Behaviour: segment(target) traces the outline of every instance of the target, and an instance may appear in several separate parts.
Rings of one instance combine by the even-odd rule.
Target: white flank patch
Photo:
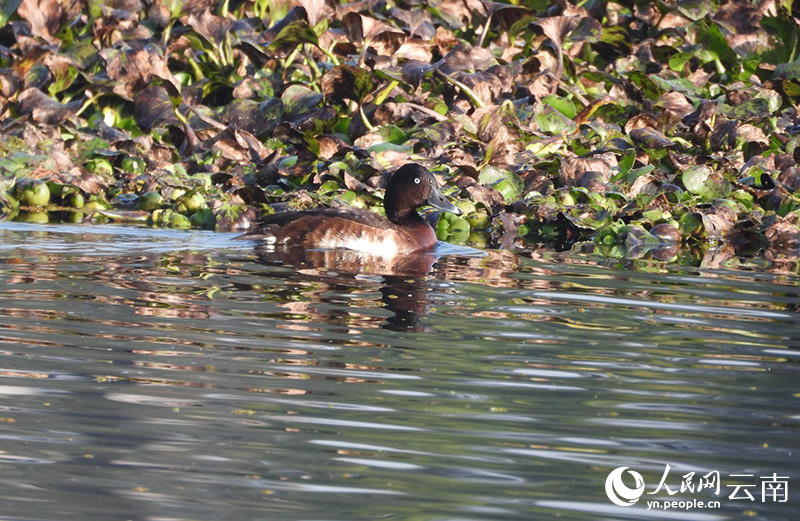
[[[374,237],[355,236],[347,234],[338,233],[334,234],[326,234],[319,245],[324,248],[343,248],[385,257],[390,257],[402,252],[396,241],[395,233],[387,232],[382,236]]]

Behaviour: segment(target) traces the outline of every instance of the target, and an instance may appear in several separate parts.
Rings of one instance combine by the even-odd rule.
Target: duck
[[[308,250],[321,249],[343,249],[387,257],[398,255],[433,251],[438,243],[438,239],[433,229],[417,211],[422,206],[429,205],[440,210],[459,215],[463,212],[444,196],[434,176],[427,168],[415,163],[408,163],[399,168],[391,177],[388,183],[383,200],[386,217],[367,210],[347,207],[329,207],[298,211],[281,212],[265,216],[254,229],[238,238],[256,240],[274,247],[301,247]]]

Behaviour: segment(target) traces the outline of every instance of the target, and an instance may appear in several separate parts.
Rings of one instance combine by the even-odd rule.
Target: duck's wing
[[[388,229],[392,224],[384,217],[376,213],[367,210],[349,207],[334,207],[332,208],[318,208],[309,210],[294,212],[282,212],[266,216],[261,222],[268,224],[277,224],[282,225],[306,217],[315,218],[313,220],[338,218],[354,222],[381,229]],[[295,214],[303,214],[296,217]]]
[[[280,212],[263,217],[255,228],[236,238],[250,240],[265,240],[281,242],[286,242],[303,243],[309,234],[323,232],[325,228],[333,226],[339,228],[356,225],[370,228],[380,231],[388,230],[392,225],[387,219],[375,213],[361,209],[344,207],[322,208],[300,211]]]

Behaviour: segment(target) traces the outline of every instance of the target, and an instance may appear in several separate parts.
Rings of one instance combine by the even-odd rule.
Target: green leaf
[[[565,41],[572,42],[582,42],[595,43],[601,40],[603,32],[603,28],[598,20],[590,16],[583,16],[577,26],[566,36]]]
[[[539,17],[532,15],[522,17],[512,24],[507,31],[510,39],[514,41],[519,34],[525,32],[533,22],[538,21]],[[550,0],[544,0],[544,2],[548,2]]]
[[[635,149],[632,148],[625,151],[622,157],[618,162],[619,173],[618,177],[624,179],[628,174],[631,170],[635,162],[637,153]]]
[[[9,19],[16,11],[19,6],[22,2],[22,0],[8,0],[0,4],[0,27],[5,27]]]
[[[521,197],[524,187],[524,183],[520,177],[514,173],[497,168],[493,166],[486,166],[480,173],[478,177],[478,182],[486,186],[490,186],[498,190],[503,196],[507,204],[517,200]]]
[[[63,54],[73,59],[78,68],[83,70],[87,69],[93,64],[99,60],[97,49],[89,39],[82,40],[79,40],[63,49]]]
[[[756,98],[746,101],[736,106],[721,104],[718,107],[718,112],[725,116],[738,121],[742,123],[761,120],[770,114],[770,100],[762,98]]]
[[[683,72],[687,63],[695,56],[695,52],[679,52],[674,54],[669,58],[668,62],[670,69],[676,72]]]
[[[403,145],[407,140],[407,136],[405,132],[395,125],[387,124],[377,128],[372,134],[377,134],[382,138],[384,143],[391,143],[397,145]]]
[[[726,69],[730,69],[736,66],[738,58],[725,37],[720,28],[715,22],[705,19],[694,23],[696,43],[700,44],[704,49],[708,49],[716,55],[718,62],[722,64]]]
[[[604,26],[600,42],[620,54],[625,55],[629,54],[631,52],[632,46],[628,32],[624,26],[614,25],[615,26],[605,27]]]
[[[318,38],[316,34],[306,21],[302,20],[294,20],[281,29],[274,39],[267,47],[271,49],[284,51],[292,49],[298,45],[308,43],[319,46]]]
[[[699,196],[706,200],[723,198],[729,195],[731,191],[731,184],[718,172],[705,165],[695,165],[686,169],[682,175],[682,181],[684,185],[689,192]]]
[[[679,12],[692,20],[696,21],[706,17],[710,10],[710,3],[706,0],[678,0],[678,9]]]
[[[633,183],[638,177],[651,173],[655,169],[655,165],[651,164],[648,164],[636,169],[634,169],[629,171],[625,179],[629,185]]]
[[[576,123],[548,104],[543,104],[534,119],[539,130],[555,135],[560,135],[563,133],[573,133],[578,127]]]
[[[783,63],[779,64],[775,67],[775,74],[776,78],[784,80],[795,80],[800,78],[800,59],[787,63]]]
[[[328,194],[332,192],[337,192],[340,188],[339,182],[335,180],[329,180],[321,185],[317,190],[317,193],[323,195]]]
[[[696,165],[690,167],[682,173],[682,181],[687,190],[692,193],[698,195],[703,191],[707,180],[713,172],[710,167],[703,165]]]
[[[577,113],[575,105],[571,100],[557,96],[553,94],[542,97],[541,101],[549,105],[559,111],[566,117],[570,119],[574,119]]]
[[[800,58],[800,28],[793,18],[786,11],[780,10],[777,16],[766,16],[762,17],[760,22],[763,29],[778,40],[779,44],[769,48],[764,52],[760,54],[762,60],[768,63],[781,64],[788,63]]]
[[[645,96],[649,99],[655,101],[664,93],[666,89],[662,89],[650,76],[640,71],[632,71],[626,74],[631,81],[640,87]]]
[[[317,107],[323,98],[322,94],[314,92],[306,86],[298,85],[291,85],[286,89],[281,97],[284,107],[284,113],[291,117],[306,113]]]
[[[665,78],[655,75],[650,75],[650,78],[656,86],[666,92],[673,90],[690,95],[697,95],[698,89],[691,81],[685,78]]]
[[[470,224],[466,219],[451,213],[443,212],[440,216],[437,225],[437,239],[456,244],[463,244],[468,239],[471,228]]]

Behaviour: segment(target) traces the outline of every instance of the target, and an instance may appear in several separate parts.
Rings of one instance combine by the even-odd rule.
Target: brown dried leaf
[[[96,46],[109,46],[116,45],[119,40],[134,40],[139,39],[143,41],[153,36],[145,27],[138,24],[142,6],[139,0],[123,1],[114,2],[115,8],[101,5],[103,16],[96,19],[91,23]]]
[[[554,188],[553,182],[546,173],[532,171],[523,175],[523,179],[525,184],[524,194],[533,193],[538,193],[543,195],[547,195],[553,192]]]
[[[300,5],[305,8],[308,18],[309,25],[314,28],[322,19],[332,19],[336,12],[338,3],[334,0],[296,0]]]
[[[255,136],[249,132],[239,129],[232,125],[227,128],[211,139],[201,144],[204,149],[220,152],[224,158],[238,162],[257,162],[267,157],[269,152]]]
[[[650,149],[657,149],[674,147],[675,143],[668,139],[664,134],[653,129],[645,127],[646,128],[637,128],[630,131],[629,134],[634,144],[643,148]]]
[[[431,20],[429,13],[424,9],[401,9],[393,6],[389,12],[391,16],[406,23],[409,34],[412,38],[416,37],[424,41],[429,41],[435,34],[436,30]]]
[[[244,162],[249,160],[250,158],[249,150],[243,146],[230,136],[226,135],[225,137],[219,137],[213,140],[210,150],[220,153],[223,158],[238,162]]]
[[[350,149],[350,146],[342,140],[342,138],[336,135],[322,135],[316,137],[316,139],[319,151],[318,153],[320,158],[327,160],[331,158],[341,151]]]
[[[604,174],[602,172],[594,171],[588,171],[579,175],[579,176],[576,182],[576,186],[586,188],[590,191],[596,193],[600,193],[605,192],[608,188]]]
[[[488,15],[492,17],[492,25],[496,30],[505,31],[524,16],[530,14],[530,11],[525,7],[504,3],[494,2],[483,0],[482,3],[486,7]]]
[[[769,242],[772,249],[777,253],[783,255],[787,255],[791,254],[796,255],[800,252],[800,227],[798,224],[798,214],[794,213],[789,213],[784,217],[777,221],[768,228],[765,233],[765,237]]]
[[[679,230],[672,224],[668,223],[660,223],[652,228],[649,232],[665,242],[679,242],[681,238]]]
[[[454,75],[454,78],[468,86],[480,99],[486,103],[494,102],[500,98],[503,94],[510,92],[511,88],[511,77],[506,68],[498,65],[492,67],[488,70],[474,73],[458,73]]]
[[[738,125],[735,132],[736,138],[740,138],[749,143],[756,143],[760,145],[767,146],[769,145],[769,140],[764,131],[760,128],[748,123]]]
[[[184,0],[180,6],[180,12],[183,17],[185,15],[198,14],[203,11],[210,11],[215,9],[217,4],[217,0]],[[116,0],[122,2],[139,2],[139,0]]]
[[[796,167],[791,167],[781,171],[776,180],[781,183],[794,192],[800,188],[800,168]]]
[[[580,18],[571,16],[550,16],[533,23],[540,27],[545,36],[550,39],[560,52],[566,37],[571,31],[577,27],[580,22]]]
[[[628,190],[627,194],[629,199],[633,199],[640,194],[654,195],[658,193],[659,189],[659,184],[656,178],[650,175],[639,175],[634,181]]]
[[[23,85],[23,78],[10,69],[6,69],[4,70],[0,70],[0,93],[5,99],[20,91]]]
[[[560,166],[559,173],[559,181],[561,186],[577,186],[578,181],[585,172],[599,172],[603,183],[607,183],[611,176],[611,168],[617,165],[616,156],[610,153],[599,154],[591,158],[583,158],[571,156],[563,159]]]
[[[466,47],[460,44],[459,44],[447,53],[442,61],[438,65],[438,70],[448,75],[458,72],[474,72],[475,70],[472,57]]]
[[[503,109],[503,105],[491,105],[475,110],[471,118],[478,130],[478,138],[483,142],[488,143],[494,139],[501,131],[501,129],[509,126],[518,127],[520,124],[514,112]]]
[[[736,130],[738,123],[732,120],[727,121],[721,120],[723,121],[718,120],[716,125],[709,139],[709,143],[710,149],[715,151],[723,148],[724,147],[732,147],[735,145],[736,137]]]
[[[134,100],[134,117],[137,124],[140,128],[146,132],[150,132],[157,124],[179,124],[180,122],[176,114],[171,100],[165,88],[161,86],[151,86],[143,89],[137,94]]]
[[[164,4],[165,0],[150,0],[150,5],[147,14],[149,20],[155,23],[160,27],[166,27],[170,20],[171,14],[168,8]]]
[[[478,202],[491,209],[504,205],[504,199],[501,193],[494,188],[481,185],[474,179],[470,177],[461,175],[455,182],[456,186],[464,190],[469,194],[470,198]]]
[[[233,22],[229,19],[214,15],[207,11],[202,11],[197,14],[193,13],[188,16],[187,24],[196,32],[210,42],[218,45],[224,42],[233,26]]]
[[[122,51],[111,48],[105,48],[98,53],[105,59],[107,64],[106,71],[109,78],[120,82],[113,87],[114,92],[126,99],[133,100],[141,90],[149,86],[154,76],[171,84],[177,94],[181,89],[180,84],[170,71],[166,60],[155,45],[148,44],[141,48],[132,48]]]
[[[630,133],[634,129],[650,128],[652,129],[656,127],[657,123],[655,118],[652,114],[637,114],[628,120],[625,125],[624,129],[626,133]]]
[[[544,70],[535,77],[528,87],[528,88],[532,95],[539,99],[555,92],[559,85],[558,80],[549,70]]]
[[[372,49],[380,56],[393,56],[401,47],[405,42],[407,37],[404,33],[396,31],[386,31],[379,34],[372,39],[369,46]]]
[[[69,184],[78,188],[88,194],[97,194],[103,192],[108,186],[107,180],[96,174],[90,173],[81,167],[73,167],[64,178],[65,184]]]
[[[378,171],[388,171],[396,169],[413,160],[411,158],[412,149],[409,147],[404,149],[402,148],[393,150],[389,149],[378,151],[374,150],[369,153],[369,166]],[[385,187],[387,183],[383,181],[379,175],[378,177],[382,182],[376,185],[374,181],[368,180],[372,187],[378,186]]]
[[[397,51],[407,38],[405,34],[393,26],[389,24],[355,12],[352,12],[345,15],[343,19],[344,29],[350,40],[355,43],[359,43],[366,42],[369,46],[373,48],[378,55],[386,56],[390,56]]]
[[[676,91],[671,91],[661,95],[655,103],[655,107],[660,107],[667,111],[672,112],[683,118],[695,111],[694,106],[689,101],[686,96]]]
[[[352,65],[344,64],[333,68],[324,75],[320,81],[320,88],[325,99],[328,99],[343,103],[347,100],[351,100],[360,103],[364,98],[372,90],[374,83],[369,72]]]
[[[259,139],[249,132],[239,129],[234,129],[234,136],[237,142],[242,148],[246,148],[249,152],[251,161],[255,161],[263,159],[267,156],[268,152],[262,144]]]
[[[239,213],[234,214],[228,211],[223,202],[215,199],[211,202],[212,210],[216,218],[217,225],[216,226],[217,231],[224,232],[241,232],[250,229],[258,219],[258,213],[255,207],[251,206],[244,207]]]
[[[342,178],[347,189],[357,191],[372,191],[371,187],[365,184],[347,172],[345,170],[342,174]]]
[[[718,206],[702,212],[701,213],[703,224],[708,240],[715,241],[722,239],[725,233],[732,229],[736,220],[736,213],[730,208],[726,206]]]
[[[248,131],[261,138],[269,135],[279,123],[284,111],[283,102],[279,99],[271,98],[265,101],[259,102],[240,99],[233,101],[226,105],[219,119],[226,124],[233,125],[237,128]]]
[[[405,40],[405,41],[395,54],[395,58],[399,59],[410,60],[408,61],[417,60],[421,61],[427,64],[433,60],[432,45],[417,38],[410,38]]]
[[[453,30],[460,29],[466,29],[472,20],[472,15],[466,1],[462,0],[435,0],[429,5],[438,10],[438,14],[442,17],[444,22]]]
[[[757,32],[761,28],[760,25],[761,14],[755,6],[746,1],[736,0],[725,2],[725,3],[718,8],[711,18],[733,35],[740,34],[745,34]]]
[[[63,23],[63,14],[61,3],[57,0],[23,0],[16,11],[18,15],[29,22],[31,26],[31,34],[41,37],[50,42],[59,41],[52,36],[59,31]]]
[[[18,109],[20,114],[29,115],[35,122],[51,125],[59,125],[77,113],[83,102],[78,100],[65,104],[60,103],[46,95],[41,91],[35,88],[28,88],[19,95],[18,100]]]

